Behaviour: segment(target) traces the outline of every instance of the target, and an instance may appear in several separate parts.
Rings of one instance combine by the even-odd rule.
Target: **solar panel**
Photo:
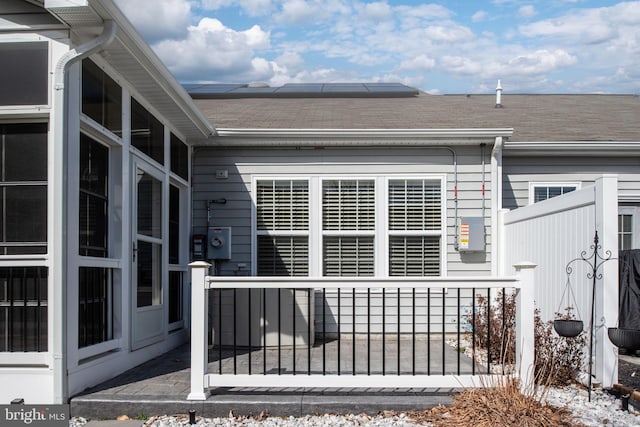
[[[418,90],[400,83],[391,83],[377,82],[375,83],[288,83],[280,87],[271,87],[264,85],[230,84],[216,83],[208,84],[184,84],[183,86],[193,98],[214,98],[287,97],[311,97],[315,98],[320,97],[404,97],[418,95]]]

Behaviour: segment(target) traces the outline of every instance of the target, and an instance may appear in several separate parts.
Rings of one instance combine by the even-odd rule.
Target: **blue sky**
[[[541,0],[537,1],[503,0],[466,0],[435,2],[409,1],[281,0],[114,0],[180,82],[265,83],[276,86],[288,83],[313,82],[401,82],[432,94],[493,92],[499,78],[506,93],[640,93],[640,1]]]

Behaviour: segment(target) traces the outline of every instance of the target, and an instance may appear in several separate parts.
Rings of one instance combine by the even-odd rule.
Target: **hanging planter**
[[[633,351],[640,350],[640,330],[614,327],[608,329],[608,335],[610,340],[616,347]]]
[[[582,320],[570,319],[557,319],[553,321],[554,329],[559,336],[564,337],[570,338],[578,336],[583,330],[584,325]]]

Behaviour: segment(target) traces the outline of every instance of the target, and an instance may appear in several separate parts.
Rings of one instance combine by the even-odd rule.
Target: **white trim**
[[[16,365],[21,367],[29,365],[38,366],[51,366],[52,360],[52,356],[50,352],[0,352],[0,373],[1,371],[8,368],[13,369]]]
[[[270,138],[277,137],[329,137],[329,136],[358,138],[367,137],[382,137],[386,138],[405,137],[450,138],[483,138],[500,136],[507,137],[511,136],[513,132],[513,128],[483,128],[471,129],[467,128],[453,129],[335,129],[299,129],[257,128],[217,128],[216,135],[220,137],[250,137],[255,138],[266,137]],[[389,145],[397,145],[393,141],[389,141]],[[441,142],[433,141],[436,143],[441,144]],[[473,144],[477,144],[476,140]]]
[[[618,156],[631,153],[637,155],[640,150],[640,141],[505,141],[504,146],[505,152],[511,156],[527,156],[531,155],[544,156],[556,156],[560,155],[573,156],[577,155],[584,156]]]
[[[543,187],[575,187],[574,191],[581,189],[582,183],[576,181],[572,182],[566,181],[560,181],[556,182],[550,181],[545,181],[539,182],[533,181],[529,183],[529,187],[528,204],[535,204],[535,189]]]
[[[112,339],[97,344],[86,347],[80,348],[78,350],[78,359],[80,363],[85,359],[101,355],[120,348],[120,339]]]

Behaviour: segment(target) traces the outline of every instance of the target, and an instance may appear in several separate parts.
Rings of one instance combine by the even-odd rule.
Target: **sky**
[[[432,2],[401,0],[371,1],[353,0],[115,0],[122,11],[181,83],[264,83],[275,86],[291,83],[367,82],[399,82],[432,94],[493,93],[499,79],[505,93],[619,93],[640,94],[640,1],[554,0],[525,1],[517,0],[463,0]]]

